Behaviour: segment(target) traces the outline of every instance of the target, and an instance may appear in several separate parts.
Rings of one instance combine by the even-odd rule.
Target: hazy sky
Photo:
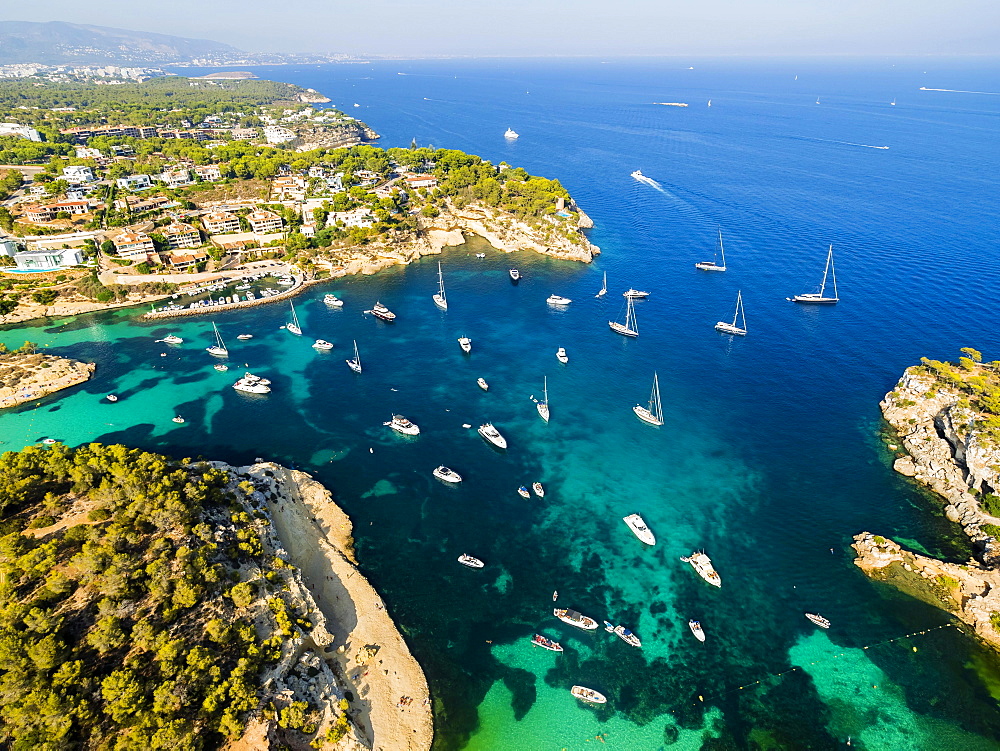
[[[133,0],[49,0],[8,6],[8,20],[44,21],[59,20],[159,32],[225,42],[249,51],[289,51],[417,56],[458,55],[575,55],[882,54],[1000,54],[1000,0],[559,0],[293,0],[286,2],[255,0],[175,0],[161,3],[138,3]]]

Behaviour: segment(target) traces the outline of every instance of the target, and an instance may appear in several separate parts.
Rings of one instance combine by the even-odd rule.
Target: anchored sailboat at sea
[[[215,356],[224,357],[228,357],[228,351],[223,341],[216,324],[213,321],[213,328],[216,339],[216,344],[206,349],[208,353]]]
[[[738,291],[735,313],[732,323],[721,321],[716,323],[714,328],[721,333],[743,336],[747,334],[741,291]],[[739,319],[740,325],[736,326]]]
[[[596,295],[595,297],[599,298],[603,296],[607,293],[607,275],[604,271],[603,280],[603,285],[600,291]]]
[[[291,312],[292,316],[292,321],[286,324],[286,330],[296,335],[301,336],[302,332],[293,303],[290,301]]]
[[[625,320],[624,324],[617,321],[609,321],[609,326],[611,330],[624,336],[631,337],[638,337],[637,324],[632,296],[626,296],[627,306]]]
[[[721,227],[718,232],[718,240],[715,255],[712,262],[700,262],[695,264],[695,268],[704,271],[710,271],[725,272],[726,268],[725,253],[722,238]],[[721,265],[717,262],[721,253]]]
[[[446,311],[448,308],[448,303],[446,297],[442,271],[440,262],[438,262],[438,271],[439,291],[433,295],[433,300],[436,306],[441,309]]]
[[[346,360],[346,362],[353,371],[357,373],[362,373],[362,368],[360,358],[358,351],[356,340],[354,340],[354,358]]]
[[[657,375],[654,371],[654,376],[653,385],[649,401],[647,406],[637,405],[632,408],[638,418],[652,425],[663,426],[662,407]]]
[[[539,414],[545,422],[549,422],[549,409],[547,391],[547,376],[545,376],[543,382],[543,400],[539,401],[532,396],[532,400],[535,401],[537,410]]]
[[[818,293],[807,293],[794,296],[791,300],[798,303],[811,304],[836,304],[839,300],[833,257],[832,244],[829,247],[823,278]],[[828,278],[830,278],[833,286],[833,297],[824,296]]]

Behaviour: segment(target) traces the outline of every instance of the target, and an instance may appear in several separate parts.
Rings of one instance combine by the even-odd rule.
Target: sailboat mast
[[[626,328],[634,332],[637,332],[637,327],[634,309],[633,299],[630,296],[627,300],[627,305]]]
[[[827,259],[820,290],[819,293],[819,297],[822,298],[824,294],[825,287],[826,281],[828,275],[830,264],[830,260],[832,253],[832,246],[831,244]]]
[[[738,291],[738,295],[736,304],[736,308],[734,314],[733,326],[735,327],[740,314],[741,306],[741,291]]]
[[[547,389],[547,376],[543,376],[543,395],[544,401],[546,405],[548,404]]]
[[[356,340],[354,340],[355,361],[357,362],[360,367],[360,359],[358,350],[356,342]]]
[[[724,248],[721,231],[721,227],[719,230],[718,247],[721,255],[722,261],[722,267],[725,268],[726,264],[724,252]]]
[[[658,384],[658,374],[654,372],[654,377],[653,390],[651,396],[649,407],[649,411],[653,414],[658,421],[662,422],[662,409]]]
[[[831,270],[833,286],[834,286],[834,299],[839,300],[836,281],[835,269],[832,256],[832,243],[829,249],[828,256],[828,260]]]
[[[443,279],[443,273],[441,268],[441,264],[442,263],[438,262],[439,288],[439,293],[443,301],[445,298],[445,291]]]

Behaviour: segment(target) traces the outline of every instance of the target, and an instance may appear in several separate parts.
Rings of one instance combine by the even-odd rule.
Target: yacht
[[[535,634],[532,638],[532,644],[536,646],[540,646],[551,651],[560,652],[565,651],[559,643],[549,639],[539,634]]]
[[[835,271],[833,260],[832,246],[830,244],[823,277],[820,288],[818,293],[807,293],[794,296],[791,300],[798,303],[813,304],[836,304],[839,300],[836,281]],[[825,288],[828,276],[832,276],[833,291],[833,297],[829,297],[825,296]]]
[[[493,445],[501,449],[507,449],[507,443],[505,439],[495,427],[495,426],[488,422],[479,427],[478,431],[481,436]]]
[[[234,390],[252,394],[266,394],[271,391],[269,383],[266,379],[261,379],[248,373],[244,377],[240,378],[233,386]]]
[[[517,282],[521,278],[520,273],[516,268],[509,269],[509,274],[512,281]]]
[[[573,301],[569,298],[568,298],[553,294],[548,297],[546,301],[549,305],[567,305]]]
[[[710,558],[702,551],[695,551],[689,556],[679,558],[684,562],[688,562],[703,579],[709,583],[717,587],[721,587],[721,578],[714,568]]]
[[[712,262],[700,262],[695,264],[695,268],[703,271],[726,272],[726,265],[723,242],[720,228],[719,230],[716,251]],[[721,255],[721,266],[718,262],[720,253]]]
[[[699,621],[695,620],[689,620],[688,624],[690,629],[693,634],[699,641],[704,642],[706,638],[705,633]]]
[[[358,351],[356,340],[354,340],[354,358],[346,360],[346,362],[353,371],[357,373],[362,373],[362,368]]]
[[[387,322],[392,322],[396,319],[396,315],[383,305],[377,301],[370,312],[378,318]]]
[[[532,489],[536,496],[540,498],[544,497],[545,493],[543,486],[540,482],[534,482],[532,485]]]
[[[631,173],[631,177],[637,180],[641,180],[646,179],[644,175],[641,171],[637,169]]]
[[[607,703],[606,697],[602,694],[593,689],[577,685],[574,685],[571,689],[571,695],[582,701],[595,704],[603,704]]]
[[[290,302],[290,305],[292,316],[291,322],[287,323],[285,329],[297,336],[302,336],[302,332],[293,303]]]
[[[489,387],[488,383],[481,377],[477,379],[477,384],[483,391],[488,391]]]
[[[249,340],[253,338],[253,334],[241,334],[237,336],[238,341],[239,340]]]
[[[169,344],[179,344],[183,342],[183,339],[173,334],[170,334],[158,341]]]
[[[216,324],[213,321],[213,327],[216,339],[216,344],[206,348],[206,351],[213,356],[224,357],[228,357],[228,351],[224,344]]]
[[[335,347],[333,344],[323,339],[317,339],[312,346],[314,348],[318,350],[331,350]]]
[[[226,372],[230,369],[226,364],[222,363],[218,363],[213,366],[215,370],[222,372]]]
[[[823,616],[812,613],[804,613],[806,618],[819,627],[826,629],[830,628],[831,622]]]
[[[651,546],[656,545],[655,537],[642,518],[639,514],[632,514],[623,518],[623,520],[639,540],[644,543]]]
[[[741,295],[741,291],[738,292],[734,317],[732,323],[721,321],[716,323],[714,328],[718,331],[722,333],[734,335],[745,336],[747,333]],[[736,325],[739,320],[740,326]]]
[[[323,302],[327,305],[333,307],[341,307],[344,305],[343,301],[338,298],[333,294],[326,294],[323,299]]]
[[[575,610],[555,608],[553,611],[553,615],[563,622],[576,627],[586,630],[596,630],[598,627],[598,622],[591,618],[583,615]]]
[[[623,297],[634,299],[643,299],[648,298],[650,293],[648,292],[638,290],[631,288],[623,293]]]
[[[439,288],[438,292],[433,295],[433,300],[436,306],[442,310],[447,310],[448,306],[441,267],[441,263],[438,261],[438,272]]]
[[[547,392],[547,375],[543,381],[543,400],[534,400],[536,403],[536,408],[540,416],[546,423],[549,422],[550,414]]]
[[[526,499],[530,498],[530,493],[527,487],[523,486],[519,487],[517,491],[519,495]]]
[[[616,321],[609,321],[609,326],[611,330],[624,336],[633,338],[638,336],[637,323],[633,303],[633,297],[626,296],[627,307],[624,323]]]
[[[515,140],[519,138],[519,134],[509,127],[504,133],[504,137],[509,140]]]
[[[419,427],[403,416],[394,414],[391,420],[382,424],[390,427],[394,430],[405,435],[416,436],[420,433]]]
[[[556,352],[556,356],[559,361],[564,364],[568,363],[569,359],[567,354],[565,348],[559,347]]]
[[[658,383],[658,376],[654,371],[654,380],[649,402],[647,406],[643,406],[638,404],[633,407],[635,414],[643,421],[656,426],[663,426],[663,420],[662,407]]]
[[[458,557],[458,562],[468,567],[479,569],[483,568],[485,564],[479,559],[467,554],[463,554]]]
[[[442,465],[433,470],[432,475],[436,478],[445,482],[454,483],[458,483],[462,481],[461,477],[458,473],[451,469]]]
[[[472,345],[472,340],[467,337],[461,337],[457,340],[463,352],[467,354],[471,353]]]
[[[621,625],[619,625],[614,628],[614,633],[627,643],[634,647],[641,648],[641,641],[633,632]]]

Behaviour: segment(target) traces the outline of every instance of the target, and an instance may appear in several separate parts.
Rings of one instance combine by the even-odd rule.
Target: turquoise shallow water
[[[672,63],[449,62],[269,69],[263,74],[318,88],[357,110],[392,145],[455,146],[561,179],[598,223],[591,238],[606,251],[593,266],[499,253],[475,241],[441,255],[451,308],[444,314],[432,305],[437,258],[313,290],[295,299],[306,337],[283,332],[287,305],[216,316],[232,359],[275,382],[269,397],[242,396],[229,387],[241,371],[212,370],[210,317],[149,325],[122,311],[3,330],[0,341],[15,345],[28,338],[56,352],[99,363],[89,384],[0,416],[0,449],[53,436],[74,443],[98,439],[238,462],[262,455],[306,469],[328,483],[355,521],[359,556],[426,668],[435,698],[440,748],[506,749],[823,748],[917,749],[990,749],[1000,736],[996,661],[951,627],[883,645],[886,640],[945,624],[945,615],[867,582],[850,564],[849,536],[865,528],[910,539],[938,556],[963,557],[969,551],[929,500],[892,472],[879,432],[878,400],[919,356],[948,357],[970,344],[999,357],[989,289],[997,229],[995,126],[1000,103],[966,94],[932,98],[919,85],[987,91],[996,67],[941,62],[912,65],[698,62],[692,72]],[[604,633],[580,633],[550,617],[554,588],[564,605],[632,627],[644,640],[641,652]],[[783,301],[818,284],[826,245],[834,243],[842,304],[808,310]],[[641,337],[628,341],[609,332],[606,322],[621,314],[621,289],[635,285],[653,293],[636,307]],[[647,399],[654,370],[659,374],[666,416],[660,429],[637,422],[630,407]],[[708,550],[725,580],[721,591],[703,583],[677,558],[697,547]],[[711,330],[732,308],[737,288],[744,292],[750,336],[735,341]],[[727,274],[698,274],[692,264],[710,256],[719,225],[727,238]],[[655,549],[640,545],[620,520],[640,511],[659,538]],[[577,706],[567,690],[574,683],[590,684],[610,697],[604,709]],[[511,445],[500,454],[462,425],[495,422]],[[395,410],[421,425],[419,438],[400,437],[381,425]],[[378,298],[400,315],[394,326],[361,315]],[[535,631],[560,639],[567,651],[558,656],[527,644]],[[443,462],[467,478],[459,487],[443,486],[429,472]],[[553,418],[545,425],[533,407],[546,375]],[[547,487],[545,500],[522,501],[515,489],[537,479]],[[357,338],[366,371],[355,376],[343,362]],[[468,571],[454,561],[464,551],[488,562],[484,571]],[[709,640],[698,644],[685,627],[691,616],[703,621]],[[801,615],[821,611],[835,626],[819,633]],[[320,300],[329,290],[346,300],[344,309],[328,310]],[[575,300],[565,311],[544,305],[551,292]],[[176,349],[152,342],[172,330],[186,340]],[[334,352],[315,352],[308,344],[318,336],[336,343]],[[659,182],[659,190],[629,178],[636,167]],[[688,109],[655,107],[651,101],[689,101]],[[473,354],[462,355],[455,338],[471,336]],[[514,263],[526,277],[514,287],[506,271]],[[513,144],[500,137],[508,125],[522,134]],[[605,270],[611,292],[595,300]],[[553,355],[559,345],[570,351],[565,367]]]

